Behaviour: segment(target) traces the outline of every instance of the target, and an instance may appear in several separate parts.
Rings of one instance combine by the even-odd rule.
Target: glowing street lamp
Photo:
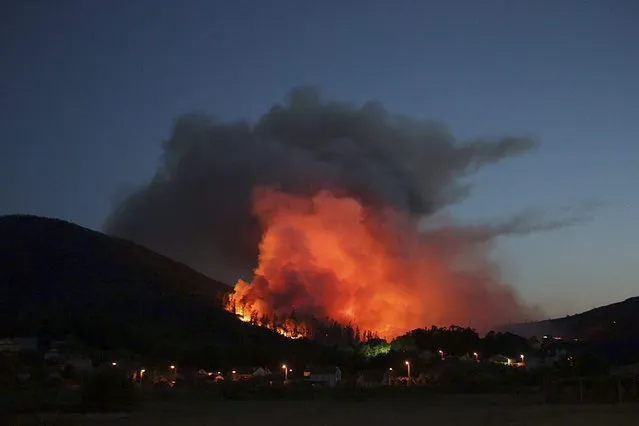
[[[520,356],[522,364],[523,363],[525,363],[525,358],[524,354],[521,354]]]
[[[405,365],[407,366],[408,370],[408,385],[412,384],[411,383],[411,363],[409,361],[405,361]]]
[[[111,365],[113,366],[117,366],[117,362],[112,362]]]
[[[285,376],[285,383],[288,379],[288,372],[289,372],[288,368],[286,364],[283,364],[281,368],[284,370]]]
[[[476,352],[474,352],[473,355],[476,361],[478,361],[478,353]]]
[[[442,360],[444,360],[444,354],[443,350],[440,350],[438,351]]]
[[[392,366],[390,369],[389,367],[388,378],[388,384],[390,387],[392,383],[391,380],[391,375],[393,370]]]

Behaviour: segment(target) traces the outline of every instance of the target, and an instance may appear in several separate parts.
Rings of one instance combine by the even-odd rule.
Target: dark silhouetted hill
[[[506,331],[524,336],[547,336],[577,343],[583,350],[598,354],[614,364],[634,363],[639,355],[639,297],[633,297],[624,301],[596,308],[582,313],[561,318],[531,323],[509,325],[501,328],[501,331]]]
[[[595,340],[632,337],[639,338],[639,297],[633,297],[624,301],[600,307],[578,314],[556,319],[520,324],[514,324],[502,327],[501,330],[508,331],[524,336],[543,335],[576,338],[584,340]]]
[[[70,336],[88,346],[106,351],[126,351],[157,359],[198,358],[207,357],[207,361],[223,363],[226,357],[249,362],[254,356],[264,356],[264,348],[288,344],[285,339],[269,331],[243,323],[222,308],[222,296],[231,289],[224,284],[210,279],[181,264],[128,241],[111,237],[64,221],[31,216],[0,216],[0,336],[43,336],[55,338]]]

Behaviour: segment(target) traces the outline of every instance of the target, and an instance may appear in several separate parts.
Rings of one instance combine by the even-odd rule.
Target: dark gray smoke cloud
[[[105,224],[106,233],[130,239],[187,264],[211,276],[231,283],[254,266],[261,232],[258,223],[251,213],[251,193],[256,185],[272,185],[289,192],[311,194],[322,188],[357,197],[370,206],[388,205],[416,216],[428,216],[468,195],[469,189],[458,180],[490,164],[531,151],[535,144],[530,139],[510,136],[494,140],[475,140],[459,143],[442,123],[389,114],[378,102],[369,102],[360,107],[338,102],[323,101],[315,88],[304,87],[292,90],[282,104],[275,105],[256,122],[220,122],[205,115],[187,115],[176,120],[170,139],[165,142],[161,164],[152,180],[119,202]],[[511,232],[525,228],[538,218],[524,215],[494,226],[490,233]]]

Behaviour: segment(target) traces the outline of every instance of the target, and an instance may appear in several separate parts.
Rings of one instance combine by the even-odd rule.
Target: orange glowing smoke
[[[238,281],[227,305],[227,309],[236,311],[243,320],[265,316],[287,316],[293,311],[318,318],[329,318],[343,324],[350,324],[389,339],[416,328],[455,324],[486,330],[495,324],[521,320],[523,309],[512,290],[496,281],[496,268],[486,260],[481,248],[459,230],[440,230],[419,233],[416,219],[390,210],[368,209],[354,198],[338,197],[327,191],[320,192],[311,198],[260,188],[255,193],[254,210],[265,229],[260,246],[259,263],[252,282]],[[305,331],[284,327],[279,332],[294,337],[304,336]]]

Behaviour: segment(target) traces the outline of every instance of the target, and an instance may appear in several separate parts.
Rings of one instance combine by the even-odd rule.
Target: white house
[[[0,352],[12,352],[33,351],[37,350],[38,346],[38,342],[36,338],[26,338],[0,338]]]
[[[304,372],[304,377],[308,380],[313,382],[320,383],[326,386],[330,387],[334,387],[342,378],[342,373],[338,366],[324,366],[322,367],[313,367],[307,368]]]
[[[13,341],[13,339],[1,339],[0,342],[0,352],[19,352],[20,350],[20,346]]]
[[[499,354],[491,356],[488,360],[488,361],[492,363],[504,365],[511,366],[515,364],[515,360],[506,356]]]
[[[268,368],[260,367],[235,367],[230,373],[230,377],[232,381],[244,380],[248,380],[254,378],[262,377],[266,377],[272,374]]]
[[[388,377],[383,371],[371,370],[366,370],[361,372],[360,372],[356,380],[356,385],[359,387],[371,388],[378,387],[388,384]]]
[[[44,360],[50,362],[59,362],[61,359],[62,355],[61,355],[59,350],[55,348],[50,348],[52,349],[47,350],[45,354],[44,355]]]
[[[94,367],[92,359],[90,357],[82,355],[69,355],[66,359],[65,365],[71,366],[75,371],[82,372],[88,372],[92,371]]]

